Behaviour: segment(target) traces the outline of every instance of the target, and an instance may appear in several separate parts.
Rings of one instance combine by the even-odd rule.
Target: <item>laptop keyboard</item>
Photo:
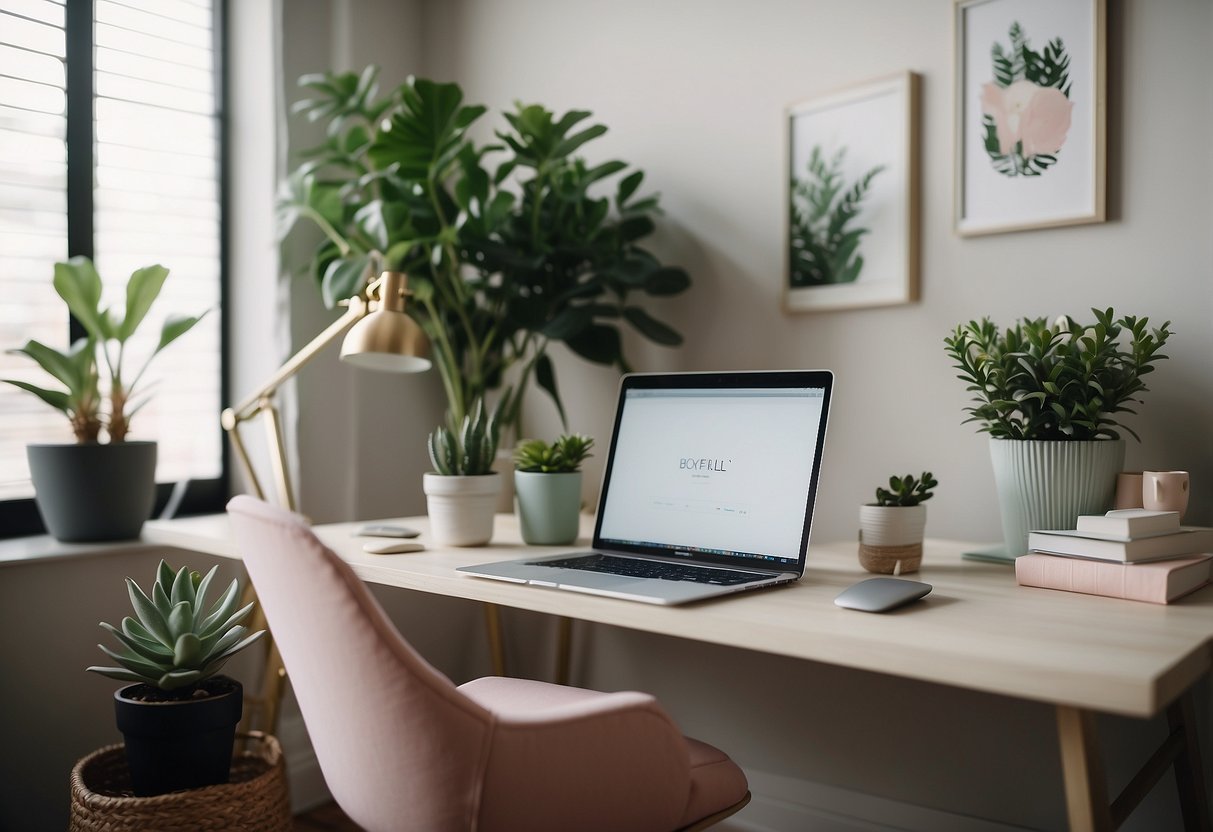
[[[534,562],[530,565],[604,573],[637,578],[653,578],[675,581],[688,581],[706,584],[731,586],[768,579],[770,575],[724,569],[698,567],[679,564],[618,557],[597,554],[563,559]]]

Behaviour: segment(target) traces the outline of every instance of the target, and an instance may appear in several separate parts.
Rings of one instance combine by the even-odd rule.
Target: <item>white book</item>
[[[1078,517],[1076,527],[1077,532],[1113,536],[1127,540],[1176,533],[1181,529],[1179,513],[1174,511],[1156,511],[1138,508],[1113,510],[1103,515],[1084,515]]]
[[[1114,536],[1099,535],[1072,530],[1033,531],[1029,533],[1028,549],[1038,552],[1127,563],[1166,559],[1213,552],[1213,529],[1201,527],[1182,527],[1178,533],[1128,540]]]

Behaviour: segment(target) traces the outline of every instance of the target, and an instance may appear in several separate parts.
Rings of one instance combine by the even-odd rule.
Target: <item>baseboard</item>
[[[1023,828],[906,803],[840,788],[747,769],[752,796],[751,804],[720,826],[721,832],[789,832],[811,829],[815,832],[1023,832]]]

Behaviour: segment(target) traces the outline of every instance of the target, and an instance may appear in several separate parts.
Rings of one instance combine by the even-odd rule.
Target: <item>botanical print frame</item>
[[[787,109],[785,188],[785,235],[784,310],[791,312],[825,310],[909,303],[917,299],[919,250],[918,75],[910,71],[873,80],[791,106]]]
[[[1098,222],[1106,220],[1106,0],[955,0],[955,227],[964,236]]]

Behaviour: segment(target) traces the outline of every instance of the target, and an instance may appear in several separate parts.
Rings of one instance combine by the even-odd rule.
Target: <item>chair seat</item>
[[[502,717],[521,718],[550,714],[554,710],[592,706],[605,698],[619,695],[525,679],[498,677],[482,677],[459,686],[459,691],[487,710]],[[686,807],[677,828],[688,826],[743,799],[748,791],[748,783],[742,770],[723,752],[710,744],[684,736],[690,764],[690,789]]]

